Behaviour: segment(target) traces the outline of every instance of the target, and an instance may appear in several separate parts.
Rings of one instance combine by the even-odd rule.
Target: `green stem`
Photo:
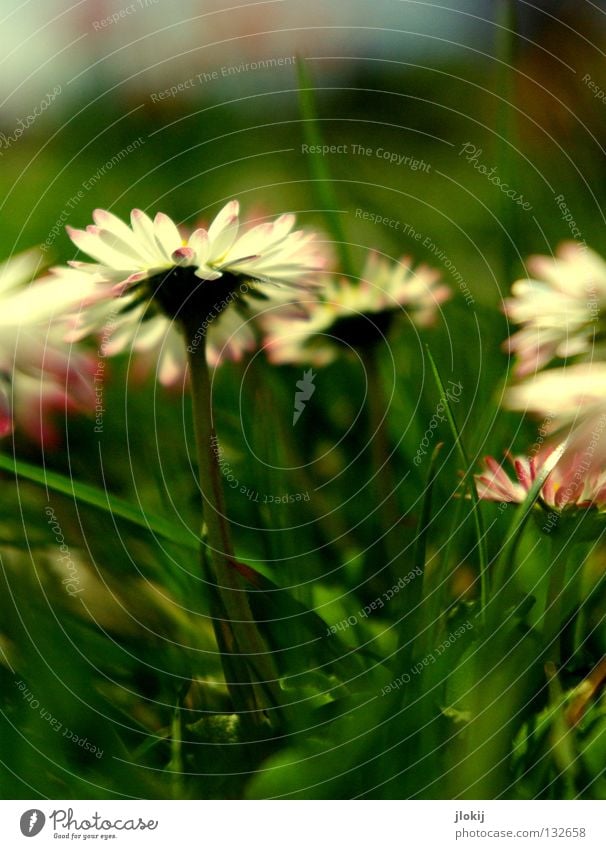
[[[308,159],[313,181],[312,190],[319,208],[323,210],[329,231],[333,237],[343,272],[355,281],[355,267],[350,254],[350,247],[341,221],[338,203],[326,157],[318,154],[309,154]],[[297,63],[297,70],[299,89],[299,101],[303,124],[303,132],[305,140],[312,149],[321,149],[324,143],[319,123],[315,95],[315,90],[304,59],[300,57]]]
[[[431,627],[427,629],[420,653],[422,657],[428,655],[434,646],[438,645],[450,603],[450,591],[452,578],[455,571],[451,564],[451,556],[454,550],[454,543],[461,520],[465,502],[464,493],[465,485],[459,484],[460,492],[459,497],[455,499],[455,492],[449,497],[455,502],[452,521],[446,543],[433,579],[432,603],[428,605],[427,621],[431,622]]]
[[[183,775],[184,776],[182,751],[183,729],[182,724],[181,709],[179,703],[175,707],[171,723],[170,740],[171,738],[171,758],[167,766],[168,771],[172,773],[173,779],[173,790],[175,799],[180,799],[184,798],[184,794]]]
[[[499,166],[503,183],[510,184],[514,177],[515,165],[513,159],[515,131],[514,98],[515,94],[513,80],[516,45],[516,5],[514,0],[501,0],[498,20],[499,26],[497,33],[497,54],[499,61],[496,89],[502,99],[498,104],[497,125]],[[501,192],[499,216],[502,232],[502,257],[505,280],[512,280],[515,272],[519,231],[516,207],[505,194]]]
[[[240,575],[233,566],[234,552],[226,512],[218,459],[218,446],[213,425],[211,384],[205,354],[205,339],[196,347],[188,346],[188,360],[192,399],[194,428],[204,517],[201,555],[204,572],[210,572],[209,581],[218,602],[215,606],[219,615],[213,616],[213,623],[232,699],[238,708],[253,712],[278,705],[280,691],[276,669],[252,614],[247,593]],[[193,339],[198,329],[183,321],[186,339]],[[262,716],[258,714],[253,718],[262,722]]]
[[[550,549],[549,580],[543,621],[542,625],[543,643],[546,648],[546,658],[548,662],[552,662],[558,668],[561,662],[561,642],[560,638],[562,606],[566,580],[566,557],[562,554],[557,532],[553,530],[551,535],[550,542]]]
[[[386,555],[392,572],[401,552],[398,542],[398,524],[400,516],[393,473],[390,464],[389,438],[387,430],[387,413],[384,394],[382,390],[378,348],[361,348],[361,355],[366,372],[368,392],[367,392],[372,464],[375,473],[374,482],[378,504],[378,511]]]
[[[427,634],[430,629],[422,629],[421,624],[432,620],[427,618],[432,604],[427,598],[425,585],[427,545],[431,522],[433,490],[437,475],[437,462],[443,443],[438,443],[432,453],[427,477],[422,499],[422,504],[416,531],[416,539],[413,551],[412,563],[413,571],[417,576],[410,584],[404,587],[401,598],[402,625],[398,645],[399,652],[405,645],[401,661],[405,670],[413,664],[418,646],[423,640],[421,629]]]
[[[477,539],[480,573],[481,616],[482,624],[485,624],[486,610],[490,593],[488,566],[484,525],[480,508],[480,501],[473,476],[473,469],[470,463],[445,389],[434,359],[428,346],[427,353],[441,399],[444,405],[447,418],[457,451],[461,460],[464,472],[462,482],[468,486],[473,504],[472,510]]]

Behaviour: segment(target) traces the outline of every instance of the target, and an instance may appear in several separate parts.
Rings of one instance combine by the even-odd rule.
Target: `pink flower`
[[[544,504],[551,508],[559,511],[566,508],[577,507],[596,507],[600,509],[606,508],[606,472],[593,470],[589,461],[583,454],[567,455],[560,459],[564,446],[544,451],[532,457],[509,457],[516,479],[511,478],[491,456],[485,458],[485,469],[479,474],[474,476],[479,498],[492,501],[522,503],[541,472],[549,472],[539,495]]]

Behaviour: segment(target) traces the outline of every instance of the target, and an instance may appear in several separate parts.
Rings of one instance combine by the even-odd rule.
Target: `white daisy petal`
[[[86,231],[74,229],[68,226],[66,229],[71,239],[80,250],[92,257],[103,265],[114,268],[116,267],[121,268],[128,267],[132,260],[129,256],[126,256],[105,244],[99,237],[99,231],[95,228],[91,228]]]
[[[154,234],[157,242],[168,258],[170,258],[173,252],[182,245],[183,241],[178,229],[172,220],[166,215],[162,213],[158,213],[154,219]]]
[[[273,230],[272,224],[264,223],[256,226],[244,234],[234,242],[225,261],[230,262],[232,257],[235,258],[267,251],[266,245]]]
[[[138,329],[132,346],[138,351],[143,351],[154,350],[158,345],[162,344],[162,341],[167,331],[167,320],[162,316],[159,315],[154,318],[146,321],[141,324]]]
[[[93,219],[96,225],[101,229],[106,230],[112,233],[123,241],[129,243],[133,241],[133,233],[126,223],[109,211],[97,208],[93,212]]]
[[[239,212],[239,203],[233,200],[224,206],[214,219],[208,231],[208,236],[211,243],[215,241],[225,230],[232,227],[234,222],[238,220]]]
[[[194,273],[197,278],[204,280],[210,280],[208,281],[216,280],[223,276],[221,271],[205,267],[197,267]]]
[[[196,263],[199,265],[204,265],[208,259],[209,251],[209,239],[207,231],[201,228],[197,228],[190,236],[188,242],[188,246],[194,250],[196,254]]]
[[[132,264],[145,266],[147,260],[146,251],[141,249],[138,243],[135,243],[131,235],[130,242],[125,241],[114,233],[107,230],[101,229],[97,236],[99,240],[110,248],[118,253]]]
[[[158,378],[160,383],[165,386],[169,386],[174,384],[182,378],[186,366],[183,342],[175,332],[167,334],[160,354],[158,368]]]
[[[160,252],[156,241],[153,221],[140,209],[133,209],[130,216],[133,233],[139,244],[142,248],[145,247],[151,257],[163,257],[163,253]]]

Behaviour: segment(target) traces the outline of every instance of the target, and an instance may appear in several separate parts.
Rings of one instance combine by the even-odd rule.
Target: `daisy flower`
[[[68,270],[55,270],[55,288],[70,275],[69,291],[85,293],[82,308],[71,316],[70,336],[75,339],[92,333],[101,334],[101,349],[108,354],[127,349],[156,360],[161,381],[171,383],[184,371],[186,354],[191,397],[192,421],[198,460],[197,467],[201,509],[206,528],[204,571],[216,589],[216,618],[212,618],[219,647],[254,657],[241,680],[228,684],[236,710],[244,709],[257,717],[268,704],[279,705],[282,697],[278,684],[278,674],[233,568],[234,548],[224,505],[213,420],[213,392],[207,366],[209,356],[236,355],[250,340],[250,336],[242,338],[240,313],[254,313],[255,300],[281,299],[292,290],[306,291],[317,284],[317,275],[327,264],[315,234],[293,229],[296,220],[290,213],[240,232],[238,202],[232,201],[221,210],[208,229],[198,228],[184,238],[172,220],[160,212],[152,221],[142,210],[132,210],[130,226],[108,211],[96,210],[93,224],[85,230],[67,229],[72,241],[95,262],[71,262]],[[230,682],[234,667],[225,660],[226,682]],[[262,689],[254,686],[256,679],[266,682]]]
[[[418,327],[427,327],[435,321],[439,305],[452,296],[449,288],[439,283],[439,272],[423,264],[413,271],[410,258],[405,257],[395,264],[375,253],[370,253],[360,281],[334,278],[323,290],[319,297],[301,304],[302,314],[288,314],[286,310],[267,311],[261,319],[266,335],[265,341],[268,358],[275,363],[303,363],[321,366],[335,360],[344,348],[362,347],[382,340],[399,312],[404,310]]]
[[[510,297],[504,303],[504,310],[508,318],[522,327],[505,342],[508,350],[516,356],[515,374],[520,377],[536,372],[555,357],[565,358],[596,351],[597,345],[606,353],[599,323],[606,300],[606,261],[585,246],[577,243],[565,243],[558,249],[556,257],[532,256],[527,263],[533,278],[520,280],[513,284]]]
[[[186,372],[187,350],[179,324],[157,310],[149,302],[141,302],[136,295],[127,293],[117,298],[112,286],[93,276],[83,280],[80,272],[70,268],[53,268],[50,274],[55,289],[62,292],[68,289],[72,294],[71,304],[68,308],[66,342],[76,342],[95,334],[100,340],[99,352],[102,357],[128,352],[132,355],[132,372],[141,378],[152,372],[161,384],[168,387],[182,383]],[[255,348],[256,338],[247,319],[236,308],[219,313],[212,321],[202,322],[190,339],[188,347],[194,350],[199,344],[203,335],[207,333],[206,358],[209,365],[215,367],[223,360],[239,361],[246,352]],[[78,304],[74,299],[79,293]]]
[[[559,511],[574,507],[580,508],[595,507],[601,510],[606,509],[606,471],[592,471],[586,458],[581,454],[569,454],[554,465],[540,492],[540,499],[546,507]],[[563,445],[553,450],[547,450],[533,457],[509,457],[515,477],[511,478],[493,457],[485,457],[485,469],[479,474],[474,476],[479,498],[499,502],[522,503],[539,475],[549,467],[563,451]]]
[[[96,209],[93,216],[95,224],[84,230],[67,229],[74,244],[93,259],[94,263],[75,261],[68,263],[77,276],[69,281],[73,287],[82,284],[88,295],[84,309],[72,319],[71,338],[79,338],[112,325],[107,351],[113,354],[128,348],[154,357],[157,351],[159,380],[172,383],[182,374],[185,364],[180,326],[186,326],[189,346],[199,345],[209,331],[210,361],[218,362],[220,356],[237,359],[254,344],[254,337],[245,320],[255,310],[255,301],[284,297],[285,292],[317,285],[317,273],[325,268],[326,260],[314,233],[294,229],[295,216],[287,214],[240,232],[238,203],[232,200],[218,214],[208,229],[197,228],[185,239],[169,216],[158,212],[153,221],[141,210],[133,209],[129,226],[110,212]],[[57,269],[53,272],[66,280],[67,269]]]
[[[94,402],[92,379],[94,365],[91,357],[65,345],[62,328],[47,319],[53,295],[57,294],[53,286],[49,288],[44,281],[37,281],[28,286],[40,263],[38,252],[26,252],[0,264],[0,436],[6,436],[16,427],[30,438],[48,444],[58,443],[59,435],[52,421],[52,413],[92,409]]]

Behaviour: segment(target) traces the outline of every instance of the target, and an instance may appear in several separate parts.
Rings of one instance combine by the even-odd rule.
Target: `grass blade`
[[[59,473],[41,468],[21,460],[16,460],[0,452],[0,469],[12,473],[17,477],[25,479],[68,497],[71,497],[86,505],[111,514],[177,544],[198,551],[199,541],[194,534],[190,535],[176,527],[174,523],[164,518],[140,509],[117,497],[92,485],[75,481]]]
[[[419,624],[424,617],[420,616],[422,606],[426,608],[427,602],[423,600],[425,584],[425,572],[427,544],[431,519],[433,490],[437,475],[437,461],[444,443],[438,443],[432,453],[424,491],[422,504],[417,529],[416,539],[413,551],[413,571],[419,570],[419,577],[410,584],[403,596],[404,609],[410,611],[412,626],[408,631],[412,636],[405,654],[404,667],[409,667],[414,657],[414,649],[419,630]],[[399,645],[403,645],[403,639]]]
[[[432,453],[425,487],[423,497],[422,507],[417,528],[417,535],[413,553],[413,568],[419,567],[424,575],[425,567],[427,542],[432,506],[432,498],[433,490],[437,474],[437,462],[443,443],[439,442],[435,447]]]
[[[527,521],[545,483],[565,451],[566,446],[564,442],[550,455],[549,459],[541,468],[524,501],[520,504],[515,512],[495,569],[495,587],[500,590],[505,584],[505,577],[512,571],[513,559]]]
[[[497,120],[497,131],[499,166],[503,183],[510,185],[513,180],[515,171],[514,153],[518,154],[518,147],[515,136],[515,93],[514,82],[516,47],[516,30],[517,16],[515,0],[504,0],[499,11],[496,52],[498,65],[498,76],[495,87],[499,97]],[[520,233],[519,218],[515,205],[505,193],[500,193],[498,215],[501,227],[503,267],[506,281],[514,279]]]
[[[444,405],[447,419],[464,471],[463,481],[468,483],[473,505],[472,509],[477,538],[478,552],[480,564],[480,585],[482,616],[484,613],[488,599],[488,562],[484,527],[480,510],[480,504],[475,484],[471,476],[472,471],[450,403],[434,359],[428,346],[426,346],[428,356],[436,384],[440,393],[440,397]]]
[[[319,154],[308,154],[309,166],[313,182],[313,189],[317,205],[324,213],[329,231],[334,239],[344,273],[355,278],[354,267],[350,255],[347,241],[338,210],[338,201],[325,157]],[[300,109],[302,117],[304,138],[309,146],[322,146],[323,140],[319,125],[313,85],[304,60],[300,58],[297,64]]]

